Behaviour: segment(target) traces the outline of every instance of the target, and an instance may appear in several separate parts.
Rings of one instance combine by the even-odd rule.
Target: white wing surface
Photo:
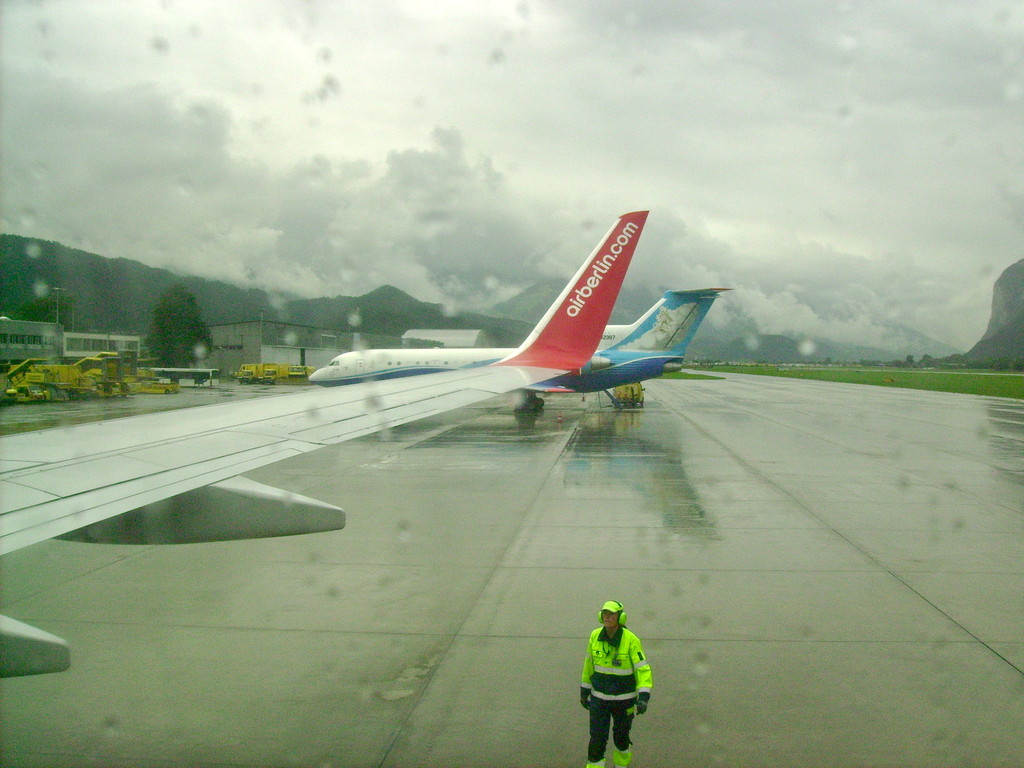
[[[555,369],[496,366],[328,389],[308,389],[297,393],[137,416],[8,436],[0,439],[0,497],[3,501],[0,555],[206,485],[215,484],[267,464],[424,417],[438,414],[527,386],[563,372]]]
[[[89,541],[172,543],[279,535],[342,528],[345,521],[343,509],[262,485],[240,476],[253,469],[329,445],[465,406],[581,368],[594,355],[648,214],[644,210],[620,217],[520,348],[507,358],[490,366],[326,389],[312,388],[293,394],[156,413],[0,437],[0,555],[59,535]],[[70,653],[64,640],[0,616],[0,677],[61,671],[70,665]]]

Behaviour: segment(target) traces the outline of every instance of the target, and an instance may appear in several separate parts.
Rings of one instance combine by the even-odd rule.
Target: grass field
[[[665,375],[664,378],[699,380],[709,380],[722,379],[723,377],[700,373],[695,373],[682,371],[680,372]]]
[[[849,367],[785,367],[762,365],[746,365],[729,366],[723,365],[706,369],[712,374],[717,371],[882,386],[1024,399],[1024,375],[976,372],[958,372],[909,369]],[[678,374],[667,374],[665,378],[690,378],[682,372]]]

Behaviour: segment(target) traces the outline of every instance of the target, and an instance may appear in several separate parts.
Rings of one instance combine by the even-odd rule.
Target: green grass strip
[[[1024,399],[1024,375],[1014,374],[882,368],[848,367],[796,367],[761,365],[721,365],[708,368],[712,372],[727,372],[869,385],[1001,397]],[[693,375],[667,374],[663,378],[688,378]]]

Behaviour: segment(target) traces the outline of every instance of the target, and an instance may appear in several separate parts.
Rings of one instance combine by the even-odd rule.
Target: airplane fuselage
[[[606,325],[596,351],[579,369],[527,387],[537,391],[557,391],[594,392],[657,377],[680,368],[686,348],[711,305],[723,289],[713,288],[684,291],[669,291],[637,321],[630,325]],[[380,381],[485,366],[501,361],[503,365],[519,354],[520,350],[500,348],[435,348],[413,349],[388,349],[356,350],[336,356],[328,365],[314,372],[309,378],[312,383],[322,386],[333,387],[369,381]],[[581,297],[578,305],[573,298],[570,308],[579,311],[585,303]]]
[[[470,348],[428,348],[424,349],[378,349],[353,351],[337,356],[326,367],[319,369],[310,376],[310,382],[322,386],[338,386],[370,381],[376,381],[400,378],[438,372],[483,366],[504,358],[514,350],[508,349]]]
[[[538,391],[564,389],[582,393],[601,391],[658,377],[667,372],[679,370],[683,361],[682,357],[640,352],[615,352],[605,351],[599,356],[611,362],[610,366],[593,369],[584,368],[580,373],[569,373],[530,387]]]
[[[315,372],[310,378],[312,383],[329,387],[399,378],[487,365],[507,356],[512,350],[488,348],[433,348],[418,350],[398,350],[380,349],[349,352],[338,356],[327,366]],[[529,387],[538,391],[562,389],[578,392],[594,392],[659,376],[668,370],[678,369],[683,357],[649,352],[631,352],[607,350],[596,353],[596,357],[581,370]]]

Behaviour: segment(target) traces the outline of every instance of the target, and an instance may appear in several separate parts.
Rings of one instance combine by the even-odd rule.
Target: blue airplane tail
[[[666,291],[662,299],[634,324],[627,335],[602,351],[630,351],[659,352],[673,356],[683,356],[688,345],[710,308],[721,292],[730,289],[711,288],[683,291]]]

